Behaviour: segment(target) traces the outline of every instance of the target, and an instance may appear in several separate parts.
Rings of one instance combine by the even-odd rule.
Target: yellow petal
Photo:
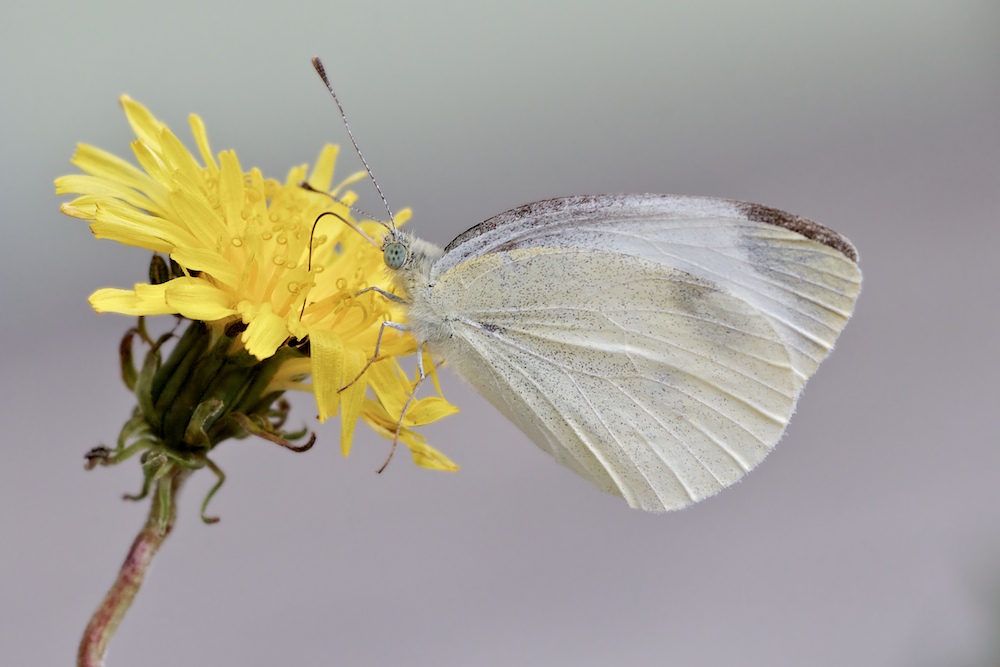
[[[321,191],[326,191],[330,189],[332,180],[334,175],[334,167],[339,148],[336,146],[328,144],[322,150],[318,158],[313,170],[308,179],[308,183],[314,188]]]
[[[429,469],[456,471],[460,468],[446,456],[426,443],[425,439],[413,430],[404,427],[399,430],[398,440],[406,445],[410,450],[416,464]],[[369,409],[363,415],[364,420],[378,433],[388,439],[395,438],[396,420],[390,419],[379,405],[373,402],[368,402]]]
[[[86,144],[78,144],[77,149],[71,160],[72,163],[88,174],[138,190],[158,203],[164,200],[167,190],[159,183],[134,165],[110,153]]]
[[[218,211],[212,209],[206,200],[193,195],[189,190],[179,189],[170,193],[168,198],[175,217],[189,234],[192,240],[187,245],[216,250],[222,236],[229,242],[229,234]]]
[[[330,191],[331,195],[340,199],[343,201],[348,202],[347,194],[341,195],[342,190],[353,183],[367,179],[368,175],[366,171],[360,170],[352,174]]]
[[[318,417],[321,422],[336,414],[340,398],[338,393],[341,386],[344,372],[344,342],[337,332],[326,330],[318,330],[310,333],[310,355],[312,362],[313,387],[318,409]]]
[[[145,284],[137,284],[134,291],[108,288],[96,290],[90,297],[89,302],[97,313],[110,312],[138,316],[145,315],[174,314],[176,311],[166,303],[165,292],[165,285],[152,286]]]
[[[110,198],[120,200],[130,205],[156,215],[162,215],[162,208],[142,193],[117,181],[90,175],[69,175],[55,179],[56,194],[78,194],[87,195],[97,198]]]
[[[208,274],[218,283],[224,285],[231,290],[238,286],[239,278],[231,263],[214,251],[200,248],[185,247],[176,249],[170,256],[182,266],[190,270],[198,271]]]
[[[122,95],[119,99],[121,105],[125,112],[127,119],[138,139],[154,150],[159,150],[159,137],[161,132],[166,126],[151,114],[146,107],[126,95]]]
[[[127,245],[142,247],[158,252],[170,253],[176,245],[181,244],[186,240],[175,226],[170,225],[161,218],[146,214],[123,203],[112,200],[102,200],[94,208],[94,222],[89,226],[97,239],[111,239]],[[70,206],[77,206],[80,200],[75,200]]]
[[[191,319],[209,322],[228,318],[237,313],[232,304],[230,295],[208,281],[200,278],[180,277],[167,282],[164,286],[167,303],[173,307],[173,311]]]
[[[367,372],[368,383],[372,388],[378,401],[384,408],[389,415],[395,415],[397,420],[404,404],[408,399],[412,392],[411,384],[406,380],[398,364],[394,362],[380,362],[372,365]]]
[[[234,151],[223,151],[219,156],[221,166],[220,187],[220,197],[226,225],[231,231],[245,225],[242,217],[244,202],[243,172]]]
[[[437,371],[437,365],[432,356],[425,346],[421,350],[424,369],[426,374],[431,378],[436,391],[439,396],[443,396]]]
[[[410,426],[420,426],[428,424],[449,415],[459,412],[458,408],[454,406],[444,399],[437,396],[433,396],[418,400],[412,403],[408,409],[405,416],[404,423]]]
[[[307,179],[308,165],[303,164],[292,168],[287,174],[285,182],[285,192],[286,194],[290,188],[299,188],[299,183]]]
[[[171,172],[166,166],[158,153],[146,143],[139,141],[133,141],[130,145],[136,158],[144,170],[155,180],[160,183],[167,184],[171,183]]]
[[[364,376],[359,378],[358,375],[368,360],[367,355],[356,349],[348,348],[345,353],[344,375],[342,379],[342,386],[352,382],[354,383],[340,391],[341,413],[341,441],[342,453],[346,456],[350,452],[355,427],[363,409],[367,387],[367,382]]]
[[[439,470],[453,472],[459,470],[459,466],[442,453],[424,442],[405,442],[410,450],[414,461],[419,466],[428,469]]]
[[[404,208],[395,214],[394,219],[397,226],[401,226],[410,220],[412,216],[412,210],[409,208]]]
[[[308,392],[313,392],[313,385],[304,381],[310,377],[311,371],[311,359],[307,357],[292,357],[285,361],[276,372],[264,393],[265,394],[275,391],[283,391],[290,390]]]
[[[160,135],[161,153],[164,160],[173,172],[179,172],[189,183],[193,183],[199,186],[203,185],[202,168],[183,144],[169,129],[164,128]]]
[[[201,118],[195,114],[189,115],[189,123],[201,156],[206,165],[207,169],[213,172],[218,172],[218,166],[215,161],[209,143],[205,126]]]
[[[280,345],[288,338],[288,333],[284,318],[274,313],[270,303],[264,303],[256,307],[244,301],[237,307],[243,319],[249,325],[242,335],[242,339],[249,353],[262,360],[272,356]]]

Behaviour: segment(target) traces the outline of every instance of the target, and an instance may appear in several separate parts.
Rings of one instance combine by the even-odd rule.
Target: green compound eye
[[[404,264],[407,258],[407,249],[405,245],[397,240],[387,243],[383,251],[384,262],[388,268],[395,270],[400,269]]]

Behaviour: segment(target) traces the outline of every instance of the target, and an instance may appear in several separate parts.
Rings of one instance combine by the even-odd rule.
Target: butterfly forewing
[[[450,244],[435,269],[443,273],[471,257],[518,248],[567,246],[624,253],[676,268],[714,283],[745,300],[773,322],[790,351],[802,385],[826,356],[850,315],[861,284],[854,247],[836,232],[803,218],[758,205],[710,198],[638,194],[574,197],[542,201],[503,213],[463,233]]]

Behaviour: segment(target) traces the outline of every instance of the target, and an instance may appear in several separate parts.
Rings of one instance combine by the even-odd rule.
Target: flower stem
[[[83,635],[78,652],[78,667],[102,667],[107,646],[138,591],[154,555],[172,530],[176,517],[176,500],[178,492],[189,471],[177,469],[157,480],[156,492],[152,494],[150,511],[144,526],[135,539],[113,585],[91,619]]]

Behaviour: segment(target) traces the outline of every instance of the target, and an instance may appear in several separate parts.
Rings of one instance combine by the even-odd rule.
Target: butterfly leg
[[[391,460],[397,448],[400,433],[405,415],[409,407],[412,403],[415,397],[418,388],[426,378],[423,362],[423,344],[417,347],[417,355],[418,379],[414,385],[410,394],[401,411],[399,419],[398,419],[390,452],[382,466],[377,470],[377,474],[383,472]]]
[[[385,321],[381,325],[375,348],[374,354],[354,379],[338,390],[341,392],[345,390],[356,382],[378,358],[381,343],[385,328],[388,326],[400,331],[407,331],[410,329],[404,325],[397,323]],[[405,299],[382,289],[376,286],[372,286],[358,291],[354,296],[356,297],[368,292],[375,292],[394,302],[403,304],[408,303]]]
[[[407,304],[410,302],[397,295],[382,289],[376,286],[371,286],[358,291],[354,296],[356,297],[368,292],[375,292],[393,302],[401,304]]]
[[[343,391],[350,387],[359,379],[360,379],[372,364],[379,360],[380,347],[382,342],[383,335],[386,328],[391,328],[400,331],[409,331],[410,329],[408,325],[389,321],[385,321],[381,324],[373,355],[368,361],[355,378],[338,390],[338,393]]]

